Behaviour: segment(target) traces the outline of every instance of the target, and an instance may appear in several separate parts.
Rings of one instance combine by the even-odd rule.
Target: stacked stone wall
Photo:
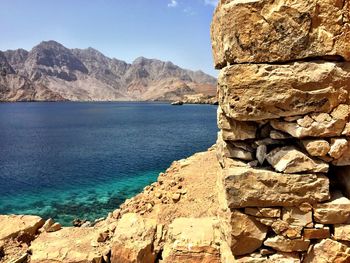
[[[236,0],[221,0],[214,15],[211,31],[215,67],[220,70],[218,81],[218,124],[217,157],[223,169],[218,183],[223,192],[223,210],[227,209],[226,218],[230,224],[227,234],[232,253],[239,262],[350,262],[349,246],[350,238],[350,105],[349,101],[350,87],[350,50],[349,1],[277,0],[244,1]]]

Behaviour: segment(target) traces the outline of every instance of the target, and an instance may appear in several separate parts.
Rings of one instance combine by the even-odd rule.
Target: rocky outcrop
[[[28,52],[22,49],[0,52],[0,101],[58,101],[62,100],[81,101],[130,101],[135,100],[144,101],[149,100],[168,101],[184,99],[186,95],[194,95],[196,99],[189,97],[189,101],[198,101],[199,96],[204,103],[212,100],[208,97],[215,97],[215,87],[216,79],[200,71],[192,71],[183,69],[170,62],[164,62],[159,60],[140,57],[130,64],[120,60],[108,58],[98,51],[92,48],[84,49],[69,49],[54,41],[44,41]],[[25,79],[28,85],[20,85],[17,79]]]
[[[215,12],[211,28],[213,52],[216,68],[221,69],[218,81],[218,97],[219,101],[217,155],[222,168],[218,180],[218,186],[221,191],[222,220],[230,223],[231,215],[238,209],[244,213],[237,225],[226,234],[228,244],[246,244],[251,232],[245,230],[245,218],[249,216],[264,225],[266,237],[262,238],[260,245],[250,251],[230,246],[232,254],[240,262],[348,262],[350,254],[349,239],[349,174],[350,156],[349,137],[350,91],[349,80],[350,58],[348,50],[349,20],[349,1],[269,1],[255,0],[251,1],[221,0]],[[238,237],[230,235],[230,231],[244,233]]]

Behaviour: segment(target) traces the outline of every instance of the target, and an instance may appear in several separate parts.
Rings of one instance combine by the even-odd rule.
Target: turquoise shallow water
[[[205,150],[215,142],[216,132],[216,107],[209,105],[186,105],[179,107],[158,103],[14,103],[0,105],[0,213],[35,214],[48,218],[52,217],[66,225],[70,225],[74,218],[93,219],[105,216],[108,212],[116,208],[126,199],[140,192],[143,187],[156,180],[159,173],[164,170],[175,160],[184,158],[198,151]]]

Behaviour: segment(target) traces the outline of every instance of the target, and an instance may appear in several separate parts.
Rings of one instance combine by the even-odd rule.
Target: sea
[[[108,102],[100,103],[54,102],[22,103],[0,103],[0,214],[29,214],[38,215],[46,219],[52,218],[66,226],[72,225],[72,221],[77,218],[91,221],[105,216],[116,208],[127,199],[142,191],[145,186],[155,181],[160,173],[167,169],[173,161],[188,157],[196,152],[204,151],[214,144],[217,132],[216,117],[217,105],[191,105],[173,106],[166,103]]]

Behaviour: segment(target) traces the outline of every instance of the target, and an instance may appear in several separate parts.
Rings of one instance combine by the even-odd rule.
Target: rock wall
[[[218,180],[218,186],[221,190],[221,219],[227,223],[226,238],[234,257],[241,262],[350,262],[350,143],[349,101],[350,77],[349,1],[283,0],[221,0],[215,12],[211,29],[212,46],[216,68],[221,69],[218,81],[218,125],[217,156],[222,168]]]

